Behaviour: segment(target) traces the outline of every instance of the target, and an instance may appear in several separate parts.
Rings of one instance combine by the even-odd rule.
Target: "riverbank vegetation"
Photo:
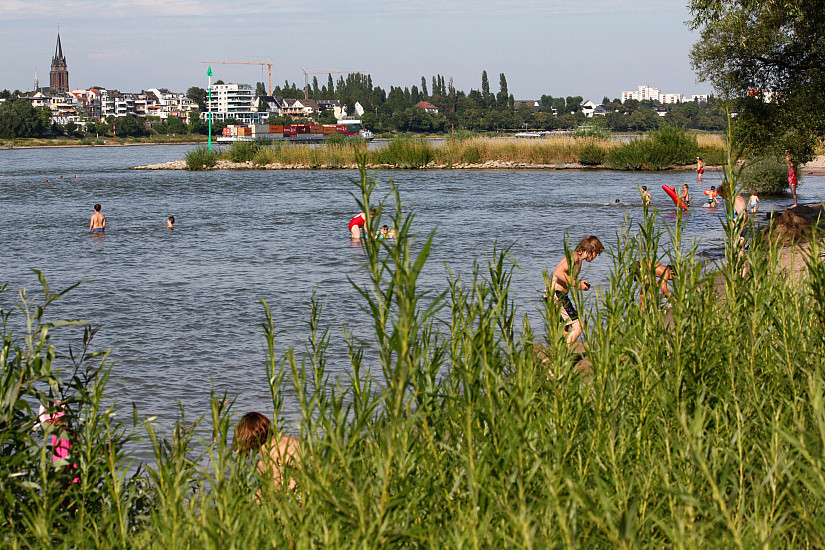
[[[398,189],[368,176],[363,157],[355,194],[360,211],[368,212],[368,234],[387,222],[399,233],[397,239],[363,243],[369,283],[352,286],[373,322],[370,342],[356,342],[345,332],[351,360],[341,381],[331,378],[326,350],[339,330],[324,326],[324,304],[312,296],[304,350],[275,349],[276,322],[263,302],[261,320],[272,403],[264,412],[301,441],[304,460],[286,469],[298,485],[293,491],[255,473],[256,459],[233,453],[232,427],[242,412],[233,410],[232,396],[214,395],[210,411],[181,410],[175,429],[161,434],[150,417],[101,405],[111,368],[105,354],[92,352],[95,329],[85,321],[52,322],[49,305],[59,298],[38,272],[44,294],[39,301],[22,292],[17,302],[30,323],[23,337],[12,335],[4,322],[0,380],[0,541],[7,547],[424,547],[820,547],[825,545],[823,454],[825,442],[825,326],[822,320],[825,280],[816,239],[812,244],[809,274],[797,281],[778,268],[779,250],[756,238],[743,250],[737,223],[726,224],[725,259],[714,272],[680,238],[681,222],[662,226],[653,210],[618,231],[618,244],[599,260],[613,264],[605,287],[573,298],[584,313],[586,349],[568,351],[555,307],[514,302],[508,288],[517,265],[506,250],[494,250],[466,276],[449,275],[441,289],[421,289],[418,279],[433,244],[431,234],[419,234],[414,213],[404,211]],[[639,260],[654,259],[676,267],[668,309],[638,306],[639,283],[632,273]],[[71,440],[71,458],[52,461],[49,440],[53,433]],[[154,457],[136,469],[126,448],[140,439]],[[66,414],[59,426],[37,423],[38,403]],[[57,330],[79,339],[71,354],[51,347]],[[300,417],[289,425],[282,415],[284,399],[296,401]],[[524,313],[535,306],[543,309],[543,327],[531,326]]]
[[[356,140],[316,145],[304,145],[258,142],[234,142],[220,157],[235,163],[250,162],[257,166],[278,165],[332,168],[355,167],[359,156],[365,155],[369,166],[397,168],[447,168],[459,166],[474,166],[523,167],[530,166],[561,167],[577,164],[623,170],[662,170],[695,164],[695,157],[701,153],[707,164],[721,164],[723,159],[724,137],[716,135],[692,135],[678,129],[669,127],[640,138],[623,141],[592,137],[555,136],[538,139],[489,138],[464,134],[448,137],[442,144],[423,139],[397,138],[388,141],[387,145],[368,148],[365,142]]]

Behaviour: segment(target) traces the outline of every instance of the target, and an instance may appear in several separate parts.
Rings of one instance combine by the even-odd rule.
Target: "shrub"
[[[608,163],[613,168],[621,170],[664,170],[677,165],[687,165],[695,162],[698,151],[698,144],[695,136],[688,135],[681,129],[671,126],[666,126],[659,130],[649,132],[646,138],[632,141],[614,148],[608,153]]]
[[[230,149],[226,152],[226,156],[230,161],[238,163],[252,161],[255,157],[260,149],[266,146],[258,141],[236,141],[231,144]]]
[[[604,163],[606,156],[605,150],[601,147],[594,143],[590,142],[583,145],[578,152],[579,162],[584,165],[600,165]]]
[[[214,150],[210,150],[208,146],[202,145],[187,152],[185,156],[185,162],[188,170],[200,170],[213,167],[217,164],[218,152]]]
[[[742,187],[746,192],[753,189],[759,194],[771,195],[780,194],[788,188],[788,183],[787,176],[788,170],[786,162],[783,158],[776,156],[765,156],[745,163],[741,171],[740,178],[740,183]]]
[[[425,166],[431,162],[435,157],[435,153],[431,144],[423,139],[413,140],[406,138],[397,138],[390,141],[385,148],[375,151],[372,157],[374,163],[391,165],[400,168],[420,168]]]

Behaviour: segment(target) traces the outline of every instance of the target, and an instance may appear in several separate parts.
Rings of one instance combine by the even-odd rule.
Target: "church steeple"
[[[58,31],[55,54],[52,60],[50,75],[50,91],[65,92],[69,91],[67,63],[63,53],[60,36]]]

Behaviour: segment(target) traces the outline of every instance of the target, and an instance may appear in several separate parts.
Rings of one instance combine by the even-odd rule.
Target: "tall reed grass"
[[[362,152],[356,201],[367,215],[368,235],[387,217],[398,233],[396,241],[364,241],[367,284],[352,283],[372,321],[372,341],[360,345],[344,331],[351,354],[347,373],[341,381],[331,378],[326,350],[335,336],[324,324],[323,304],[312,296],[304,351],[276,349],[276,322],[263,301],[262,327],[267,351],[266,370],[277,429],[299,435],[307,458],[288,472],[299,484],[294,492],[257,475],[253,461],[231,452],[232,402],[225,396],[214,396],[211,409],[194,420],[209,435],[200,441],[185,410],[171,436],[161,437],[148,420],[142,423],[155,458],[134,476],[126,475],[130,458],[121,451],[133,428],[99,407],[107,379],[105,356],[83,355],[98,361],[89,378],[58,377],[59,355],[47,344],[50,331],[69,328],[46,320],[43,307],[22,302],[31,322],[24,342],[5,332],[2,362],[2,515],[0,538],[5,546],[120,547],[493,547],[822,547],[825,543],[823,456],[825,449],[825,337],[821,303],[825,272],[818,267],[797,283],[778,270],[778,250],[755,238],[746,251],[740,242],[741,222],[726,223],[725,260],[715,272],[705,268],[692,247],[682,247],[681,220],[673,230],[659,223],[655,211],[645,212],[640,222],[618,228],[609,281],[585,306],[586,360],[567,349],[555,312],[545,309],[544,328],[538,333],[523,313],[534,304],[516,304],[508,290],[517,267],[507,250],[495,250],[465,279],[450,275],[441,291],[423,290],[418,281],[433,245],[432,234],[417,235],[414,213],[404,211],[397,187],[384,187],[368,173]],[[66,483],[65,463],[51,462],[41,434],[33,432],[32,403],[56,400],[67,402],[82,484]],[[638,306],[639,283],[630,269],[641,259],[673,264],[677,272],[670,309]],[[299,401],[300,423],[289,427],[280,414],[286,394]],[[818,243],[814,243],[809,263],[820,266]],[[41,276],[47,306],[55,299]],[[738,189],[731,160],[728,186]]]
[[[614,140],[595,137],[556,136],[532,140],[515,140],[511,138],[490,138],[461,134],[446,139],[443,145],[435,145],[428,141],[405,138],[393,138],[384,145],[370,150],[362,140],[348,140],[344,142],[332,142],[314,146],[282,143],[236,142],[222,157],[237,163],[250,161],[259,166],[274,164],[320,168],[356,167],[358,156],[365,153],[368,165],[407,169],[500,163],[541,166],[554,166],[579,163],[585,165],[603,165],[624,169],[667,169],[674,164],[689,164],[695,162],[696,152],[700,151],[708,157],[707,164],[718,164],[722,162],[721,143],[718,138],[703,138],[703,144],[697,148],[695,139],[682,133],[674,137],[669,130],[664,130],[648,139],[637,140],[624,144]]]

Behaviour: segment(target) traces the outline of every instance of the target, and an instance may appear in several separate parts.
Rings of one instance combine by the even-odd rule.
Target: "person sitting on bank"
[[[278,489],[286,483],[288,489],[293,490],[298,484],[289,474],[288,469],[299,465],[302,459],[300,440],[290,435],[279,435],[278,430],[273,428],[268,418],[263,414],[256,412],[248,412],[243,416],[235,430],[233,445],[233,449],[243,454],[248,454],[253,451],[257,450],[260,456],[257,466],[258,474],[265,478],[271,478],[274,487]],[[256,499],[260,497],[260,491],[257,492]]]

